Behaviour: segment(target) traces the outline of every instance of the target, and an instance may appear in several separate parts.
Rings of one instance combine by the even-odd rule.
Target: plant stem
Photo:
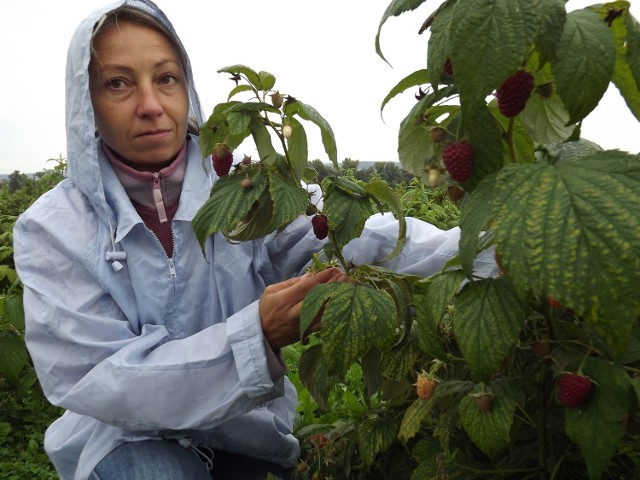
[[[344,271],[348,273],[349,269],[349,265],[344,258],[339,248],[336,248],[337,244],[337,241],[335,237],[335,234],[330,231],[328,235],[330,242],[334,246],[333,253],[340,263]]]
[[[505,134],[505,140],[508,146],[512,163],[518,163],[518,157],[514,142],[514,131],[515,117],[510,117],[508,128]]]

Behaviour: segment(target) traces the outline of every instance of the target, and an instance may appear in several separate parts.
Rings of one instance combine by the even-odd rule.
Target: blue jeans
[[[225,480],[229,479],[264,480],[269,472],[283,479],[285,471],[281,466],[249,457],[216,450],[213,459],[213,467],[210,472],[206,465],[196,453],[173,440],[151,440],[125,443],[108,454],[96,467],[88,480]]]

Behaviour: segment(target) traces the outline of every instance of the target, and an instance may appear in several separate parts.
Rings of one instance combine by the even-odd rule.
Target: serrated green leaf
[[[287,122],[292,128],[291,136],[287,140],[288,153],[293,170],[296,178],[301,180],[308,163],[308,152],[307,135],[302,125],[294,117],[288,117]]]
[[[494,394],[492,398],[492,408],[488,411],[482,411],[478,409],[474,397],[470,395],[465,396],[459,403],[459,409],[460,419],[463,427],[475,445],[487,455],[493,457],[509,446],[510,440],[510,432],[516,406],[517,387],[504,380],[491,382],[491,387]]]
[[[462,202],[461,207],[460,226],[461,230],[460,239],[460,257],[462,269],[468,277],[471,277],[474,267],[474,260],[479,249],[481,233],[489,226],[492,219],[492,201],[494,193],[496,173],[487,176],[479,183],[471,194],[465,196]]]
[[[299,185],[291,185],[274,172],[269,172],[269,178],[270,192],[273,203],[273,209],[274,211],[270,230],[276,230],[285,226],[304,213],[309,201],[309,197],[307,191]]]
[[[454,20],[454,8],[456,1],[446,0],[434,13],[434,17],[431,26],[431,30],[428,42],[427,69],[429,80],[434,89],[438,90],[438,85],[443,75],[443,71],[446,60],[450,58],[450,33],[451,25]]]
[[[384,376],[389,379],[395,381],[399,381],[412,372],[412,368],[420,355],[420,351],[418,347],[417,338],[415,334],[411,334],[408,339],[398,346],[384,352],[383,360],[381,366]]]
[[[614,352],[619,354],[624,351],[631,326],[636,320],[640,305],[636,290],[640,282],[640,252],[637,240],[640,233],[640,161],[638,157],[617,151],[602,151],[576,160],[547,165],[508,165],[498,176],[493,204],[495,240],[510,278],[519,290],[551,295],[596,327],[608,340]]]
[[[228,96],[228,100],[229,100],[234,96],[240,93],[248,91],[253,91],[253,89],[250,85],[242,84],[237,86],[231,90]]]
[[[264,189],[257,201],[252,205],[249,217],[241,221],[231,230],[222,232],[229,241],[236,242],[250,241],[264,237],[273,231],[272,227],[274,211],[273,203],[268,189]]]
[[[239,175],[231,175],[217,180],[211,190],[210,196],[197,212],[192,221],[194,232],[202,248],[208,237],[217,232],[223,232],[233,230],[240,221],[247,215],[254,203],[261,195],[267,185],[266,178],[261,176],[254,179],[252,188],[244,190],[241,185],[243,177]]]
[[[404,169],[426,181],[425,171],[431,163],[437,161],[437,148],[422,120],[422,116],[437,102],[458,92],[454,85],[439,90],[422,98],[402,121],[399,130],[398,146],[399,162]]]
[[[627,14],[625,18],[625,24],[627,35],[627,62],[636,84],[640,86],[640,24],[632,15]]]
[[[227,121],[229,128],[229,133],[232,135],[242,135],[246,137],[248,134],[248,128],[251,120],[250,116],[243,112],[238,112],[234,111],[229,113],[227,117]]]
[[[250,84],[254,86],[256,90],[263,90],[259,75],[254,70],[247,66],[239,64],[235,65],[221,68],[216,72],[221,73],[225,72],[232,74],[241,74],[246,77]]]
[[[23,338],[16,332],[9,330],[2,330],[0,333],[0,377],[3,377],[15,384],[19,383],[19,374],[28,362],[28,355]]]
[[[404,78],[394,86],[383,100],[380,108],[381,116],[384,108],[389,101],[397,95],[412,87],[425,84],[428,80],[427,69],[421,69],[410,74]]]
[[[321,345],[313,345],[305,350],[300,357],[299,366],[299,373],[300,379],[323,411],[327,411],[329,408],[328,398],[332,388],[337,379],[328,375],[327,363],[324,358]]]
[[[571,141],[556,145],[546,145],[545,148],[547,154],[550,160],[548,163],[555,163],[557,164],[574,161],[590,155],[594,153],[602,152],[603,150],[600,146],[586,139],[578,139],[580,140]]]
[[[0,279],[5,279],[10,283],[12,283],[16,281],[17,277],[16,271],[12,268],[7,265],[0,265]]]
[[[429,415],[433,406],[433,399],[425,400],[418,398],[405,410],[398,434],[398,439],[405,444],[415,436],[419,431],[422,423]]]
[[[394,338],[396,322],[396,308],[392,298],[388,293],[365,286],[348,283],[329,283],[315,286],[304,299],[300,317],[300,331],[305,332],[323,308],[321,337],[323,341],[323,351],[331,374],[342,374],[374,345],[382,350],[389,347]]]
[[[485,103],[485,98],[505,80],[518,69],[527,57],[531,45],[537,33],[535,3],[530,0],[460,0],[455,4],[453,15],[455,19],[450,25],[451,60],[454,68],[455,81],[459,85],[462,103],[474,107]]]
[[[390,209],[394,216],[398,221],[399,225],[398,240],[394,249],[383,261],[388,260],[396,256],[400,253],[404,246],[406,238],[406,221],[404,213],[404,208],[398,195],[395,190],[390,187],[386,182],[378,178],[374,178],[363,187],[370,196],[386,204]]]
[[[454,303],[455,309],[453,320],[454,331],[464,357],[471,371],[482,378],[486,378],[497,370],[508,352],[514,347],[525,320],[527,311],[507,277],[495,279],[485,279],[468,283],[463,288]]]
[[[556,48],[561,38],[567,14],[565,4],[567,0],[539,0],[536,8],[539,19],[540,25],[535,41],[540,51],[540,60],[537,66],[540,67],[554,57]]]
[[[529,134],[536,144],[557,144],[567,141],[573,133],[575,126],[569,123],[569,114],[566,110],[559,96],[555,93],[547,98],[544,97],[535,91],[527,102],[525,109],[520,113],[520,118]]]
[[[629,376],[622,367],[613,363],[589,357],[584,364],[584,373],[590,376],[597,383],[585,404],[577,408],[565,409],[566,419],[566,434],[579,446],[587,466],[589,478],[598,479],[608,464],[624,434],[622,422],[624,414],[628,409],[628,394],[631,384]]]
[[[610,27],[616,46],[616,57],[612,81],[615,84],[633,115],[640,121],[640,62],[635,64],[631,61],[634,57],[633,50],[640,47],[640,27],[628,12],[630,2],[622,1],[608,3],[607,8],[601,7],[599,11],[601,17],[606,18],[610,9],[623,10],[622,17],[613,20]],[[631,54],[628,49],[632,49]]]
[[[254,140],[261,161],[268,166],[273,166],[278,158],[278,154],[273,146],[271,137],[264,123],[260,118],[252,117],[250,124],[250,130]]]
[[[569,124],[576,123],[583,119],[595,108],[607,89],[613,73],[615,62],[616,48],[612,35],[604,21],[593,11],[586,9],[570,12],[567,16],[562,36],[556,50],[556,55],[551,62],[558,93],[569,113]]]
[[[413,10],[426,1],[427,0],[393,0],[388,6],[382,16],[375,39],[375,46],[376,52],[385,62],[387,61],[382,52],[380,46],[380,37],[381,29],[386,20],[392,16],[398,16],[403,13],[408,11]]]
[[[395,440],[398,428],[394,420],[389,417],[375,417],[366,420],[359,425],[358,432],[358,440],[359,450],[364,465],[368,466],[372,465],[377,454],[387,451]]]
[[[201,154],[204,159],[211,154],[215,145],[219,143],[223,143],[228,140],[228,126],[226,120],[227,115],[232,112],[234,108],[239,102],[234,101],[232,102],[217,104],[214,108],[213,112],[200,128],[198,141]],[[227,143],[232,148],[238,145]]]
[[[298,100],[286,103],[284,110],[287,116],[292,116],[296,114],[305,120],[310,121],[320,128],[322,142],[328,157],[334,165],[334,167],[337,171],[337,148],[334,134],[328,122],[312,107]]]
[[[365,222],[374,212],[371,202],[368,196],[362,197],[353,196],[340,188],[333,188],[329,190],[322,188],[326,193],[323,207],[323,211],[327,216],[330,228],[334,235],[338,248],[341,248],[351,240],[360,236],[364,227]]]
[[[468,108],[463,103],[462,110],[462,127],[470,136],[469,142],[473,147],[475,154],[471,177],[464,184],[466,191],[471,192],[483,178],[499,170],[505,162],[501,129],[497,120],[486,105],[475,106],[472,110]]]
[[[10,323],[19,332],[24,332],[25,328],[25,317],[23,303],[23,296],[21,295],[15,295],[4,298],[2,314],[2,318]]]
[[[262,90],[267,91],[272,89],[275,84],[276,79],[274,75],[268,72],[264,71],[259,71],[258,75],[262,89]]]
[[[418,344],[420,349],[441,360],[446,360],[446,355],[440,334],[440,325],[448,307],[465,277],[461,270],[442,272],[427,280],[416,283],[414,294],[414,301],[416,308],[416,320],[418,336]]]

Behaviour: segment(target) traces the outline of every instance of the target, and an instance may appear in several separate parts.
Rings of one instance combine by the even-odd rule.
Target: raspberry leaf
[[[395,304],[389,293],[366,286],[348,283],[331,283],[315,286],[304,299],[300,319],[300,332],[305,332],[324,307],[321,336],[329,373],[333,375],[341,375],[347,371],[350,366],[373,346],[383,349],[389,346],[394,338],[397,314]]]
[[[527,56],[530,46],[536,35],[538,19],[535,9],[535,3],[528,0],[459,0],[455,5],[453,11],[455,19],[449,26],[451,60],[454,67],[454,78],[460,88],[461,102],[474,107],[484,103],[485,97],[489,94],[516,70]],[[503,45],[510,45],[507,50]]]
[[[623,13],[623,18],[612,22],[610,29],[613,35],[617,53],[612,81],[617,87],[629,108],[636,118],[640,120],[640,25],[630,14],[627,7]],[[599,12],[602,18],[607,15],[608,9],[601,8]]]
[[[460,240],[460,254],[461,265],[467,276],[471,276],[473,272],[475,257],[480,245],[480,236],[482,231],[485,231],[491,220],[491,204],[494,193],[496,173],[486,176],[469,195],[465,198],[461,211],[460,224],[461,229]]]
[[[372,199],[382,202],[388,207],[388,210],[379,205],[380,212],[388,211],[392,212],[399,223],[398,240],[394,249],[383,261],[388,260],[398,255],[404,246],[406,237],[406,224],[405,213],[400,199],[396,193],[385,181],[378,179],[373,179],[363,187],[369,194]]]
[[[462,352],[472,372],[483,378],[487,377],[498,369],[504,358],[514,346],[524,322],[527,312],[524,305],[517,295],[508,278],[502,277],[495,279],[486,279],[466,284],[456,299],[453,326]]]
[[[341,248],[351,240],[360,236],[366,221],[374,212],[371,201],[366,191],[358,185],[343,178],[326,177],[323,181],[322,185],[325,196],[323,211],[328,216],[330,228],[334,233],[337,246]],[[349,184],[352,188],[347,188]]]
[[[3,347],[3,351],[0,357],[0,374],[8,380],[17,384],[19,384],[20,374],[24,366],[28,361],[28,355],[23,338],[15,329],[4,329],[0,331],[0,343]]]
[[[576,160],[568,160],[551,165],[538,164],[506,166],[498,177],[493,205],[495,239],[510,277],[520,292],[530,291],[553,295],[597,328],[607,339],[615,354],[621,354],[625,349],[629,333],[640,304],[636,289],[640,282],[640,254],[638,250],[637,233],[640,229],[640,165],[636,156],[617,151],[594,153]]]
[[[228,233],[235,228],[239,221],[245,217],[255,202],[262,194],[267,186],[266,177],[258,176],[254,181],[251,189],[242,189],[241,184],[243,177],[239,175],[231,175],[217,180],[211,189],[211,195],[198,211],[193,219],[193,228],[200,245],[204,249],[204,243],[209,236],[218,232]]]
[[[491,409],[486,411],[479,410],[476,404],[475,397],[467,394],[460,402],[458,410],[463,428],[477,447],[490,457],[499,453],[509,445],[510,439],[510,432],[516,407],[517,386],[505,380],[490,382],[493,393]]]
[[[334,385],[338,381],[339,377],[330,376],[328,373],[326,360],[322,350],[322,345],[317,344],[311,346],[304,351],[300,357],[299,364],[299,375],[302,382],[309,391],[320,408],[325,411],[329,409],[328,397]]]
[[[444,271],[428,279],[416,282],[414,293],[414,302],[416,306],[416,320],[418,336],[418,344],[422,350],[439,359],[446,360],[446,355],[440,332],[440,325],[448,307],[465,277],[464,273],[460,270]]]
[[[417,399],[405,410],[398,434],[399,441],[406,443],[418,433],[421,427],[423,420],[431,413],[435,397],[428,400]]]
[[[465,190],[471,192],[484,177],[499,170],[505,164],[505,156],[503,152],[503,145],[502,134],[499,125],[495,119],[489,108],[483,105],[475,108],[472,115],[464,105],[462,111],[462,123],[464,131],[470,132],[470,142],[474,150],[474,165],[471,177],[465,183]]]
[[[283,227],[305,212],[309,199],[306,189],[299,186],[292,185],[275,172],[271,171],[269,173],[270,196],[273,202],[273,215],[271,224],[268,229],[272,231]]]
[[[613,73],[616,54],[616,47],[612,36],[607,24],[593,11],[586,9],[568,13],[563,33],[556,50],[556,54],[552,59],[552,68],[556,81],[558,92],[569,113],[569,123],[575,123],[581,121],[595,108],[607,89]]]
[[[399,133],[399,161],[404,169],[421,178],[426,182],[427,178],[425,171],[429,159],[435,156],[437,151],[436,145],[431,138],[428,130],[422,120],[425,111],[431,111],[432,106],[440,100],[454,94],[457,90],[455,86],[450,86],[439,90],[422,98],[411,110],[401,123]],[[454,112],[459,112],[459,107],[449,107],[450,116],[460,116]]]
[[[368,466],[372,465],[378,453],[387,451],[391,446],[396,438],[398,427],[396,421],[388,416],[374,416],[373,418],[369,418],[361,424],[358,430],[358,448],[364,465]]]
[[[336,170],[338,170],[337,159],[337,149],[334,134],[329,124],[319,113],[316,109],[298,100],[287,103],[284,109],[287,116],[291,117],[296,114],[305,120],[310,121],[320,128],[322,142],[326,153],[328,157],[332,162]]]
[[[308,160],[308,144],[306,132],[298,120],[292,117],[287,117],[287,124],[292,127],[292,132],[287,141],[288,152],[292,167],[296,178],[301,178],[303,177]]]
[[[426,74],[428,73],[426,69],[421,69],[410,74],[404,78],[394,86],[383,100],[380,109],[381,115],[387,103],[394,97],[410,88],[426,84],[428,79]]]
[[[229,66],[221,68],[216,72],[221,73],[225,72],[233,75],[236,74],[241,74],[245,76],[251,85],[252,85],[258,90],[265,90],[261,82],[259,74],[251,68],[245,65],[237,64],[238,65]]]
[[[589,358],[585,363],[584,370],[597,384],[592,393],[593,397],[580,409],[566,409],[566,432],[570,439],[578,444],[587,465],[587,469],[590,478],[599,478],[609,462],[624,434],[622,423],[623,416],[629,407],[628,393],[631,386],[629,377],[622,366],[603,360]]]

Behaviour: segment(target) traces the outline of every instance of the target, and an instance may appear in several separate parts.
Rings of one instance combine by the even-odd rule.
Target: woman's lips
[[[170,134],[170,130],[151,130],[153,131],[148,131],[141,133],[136,136],[138,138],[152,140],[157,140],[162,139],[169,135]]]

